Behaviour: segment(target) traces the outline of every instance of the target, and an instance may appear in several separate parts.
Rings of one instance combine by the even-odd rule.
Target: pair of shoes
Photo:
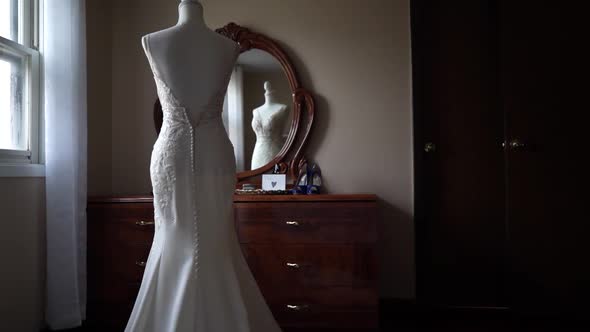
[[[308,167],[307,163],[302,166],[300,170],[299,175],[291,192],[294,194],[319,194],[321,191],[322,181],[321,174],[321,170],[318,165],[314,163],[311,167]]]

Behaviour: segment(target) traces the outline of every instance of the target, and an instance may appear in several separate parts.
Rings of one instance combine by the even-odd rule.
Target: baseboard
[[[450,306],[436,305],[420,303],[414,300],[389,298],[382,298],[380,301],[380,316],[382,321],[395,320],[403,320],[407,321],[428,319],[433,320],[451,320],[468,321],[472,320],[505,321],[538,321],[571,323],[587,323],[590,319],[590,315],[583,316],[568,312],[563,312],[537,311],[521,309],[522,310],[515,310],[509,307],[500,307]]]
[[[382,298],[380,301],[380,313],[383,320],[404,320],[409,321],[414,320],[435,319],[479,320],[484,319],[505,320],[511,318],[513,314],[508,307],[480,307],[458,306],[447,306],[433,305],[420,303],[415,300],[411,299]]]
[[[380,313],[384,314],[397,313],[410,313],[415,312],[419,310],[417,303],[414,299],[409,299],[387,298],[379,298]]]
[[[75,328],[62,330],[57,330],[60,332],[85,332],[89,331],[86,327],[82,326],[82,327]],[[55,332],[55,330],[52,330],[47,327],[46,328],[40,331],[41,332]]]

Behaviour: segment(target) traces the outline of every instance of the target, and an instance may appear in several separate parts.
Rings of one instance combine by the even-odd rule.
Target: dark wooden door
[[[455,0],[445,1],[413,0],[412,5],[412,27],[414,84],[418,297],[423,302],[447,306],[496,307],[508,306],[518,312],[588,318],[590,292],[590,244],[583,189],[585,146],[584,109],[569,103],[576,98],[565,93],[574,60],[566,54],[570,34],[566,30],[572,9],[544,2]],[[428,142],[433,142],[428,153],[423,150]]]
[[[567,315],[588,314],[590,293],[589,251],[587,226],[588,218],[575,187],[582,184],[580,174],[575,168],[580,165],[584,149],[576,149],[579,134],[576,129],[580,119],[580,108],[567,106],[567,99],[562,88],[568,84],[564,69],[567,62],[572,61],[565,56],[566,44],[564,6],[548,5],[541,2],[537,3],[503,0],[500,8],[501,26],[501,39],[502,97],[507,116],[507,131],[510,143],[520,143],[507,149],[508,180],[509,186],[507,202],[511,284],[510,285],[511,303],[516,310],[528,312]]]
[[[504,117],[500,101],[497,12],[495,1],[477,1],[467,0],[435,1],[412,1],[412,31],[415,126],[416,198],[418,300],[437,305],[475,307],[502,307],[506,305],[505,286],[505,248],[506,244],[505,221],[505,169],[503,144],[504,138]]]

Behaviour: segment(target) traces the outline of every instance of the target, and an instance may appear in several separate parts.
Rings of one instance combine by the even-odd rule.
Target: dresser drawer
[[[119,248],[121,244],[141,246],[150,246],[153,239],[154,227],[154,220],[153,205],[148,203],[142,203],[140,204],[97,204],[88,206],[88,236],[89,248],[95,246],[98,248],[115,247]]]
[[[378,301],[373,289],[369,288],[335,288],[323,288],[307,289],[303,292],[294,292],[288,296],[283,293],[269,294],[263,290],[265,297],[278,321],[285,327],[307,327],[320,328],[324,327],[335,328],[364,328],[377,327],[378,315]]]
[[[115,293],[114,288],[119,295],[124,294],[128,284],[140,282],[144,269],[143,264],[147,259],[152,244],[154,232],[153,217],[153,205],[148,203],[139,204],[88,204],[88,261],[89,285],[100,287],[106,287],[105,293]],[[108,289],[111,284],[113,289]],[[101,294],[97,296],[105,296]]]
[[[277,308],[282,308],[288,311],[327,311],[340,312],[369,311],[374,310],[378,303],[377,296],[372,288],[366,287],[321,287],[307,288],[304,290],[298,289],[295,291],[285,288],[279,291],[274,291],[270,292],[261,286],[261,291],[265,294],[265,298],[270,305]],[[297,306],[304,307],[304,310],[294,310],[289,308],[289,306]]]
[[[376,262],[372,261],[376,258],[374,247],[365,245],[278,245],[244,244],[241,248],[256,279],[261,286],[269,288],[298,287],[337,286],[374,286],[376,282]]]
[[[153,203],[122,203],[112,204],[90,203],[87,208],[89,217],[101,219],[121,218],[125,219],[129,218],[141,220],[141,219],[145,218],[153,220],[154,214],[154,210]]]
[[[96,274],[90,274],[89,270],[88,284],[93,286],[88,289],[88,302],[103,303],[109,306],[128,306],[129,303],[133,304],[137,296],[140,284],[140,282],[131,282],[123,280],[112,275]]]
[[[120,284],[124,287],[115,289],[120,292],[120,296],[114,299],[112,297],[94,296],[89,295],[87,307],[87,317],[86,324],[90,331],[123,331],[128,321],[134,305],[140,285],[138,282],[133,284]]]
[[[379,316],[377,308],[372,311],[356,311],[350,312],[338,311],[304,310],[299,312],[282,308],[271,307],[273,315],[285,332],[321,332],[333,331],[342,332],[348,331],[361,332],[374,332],[378,331],[379,323]]]
[[[87,318],[84,324],[86,327],[84,331],[104,331],[123,332],[131,314],[132,308],[127,304],[97,302],[89,301],[87,305]]]
[[[144,218],[140,220],[133,218],[126,218],[114,219],[114,218],[104,222],[103,229],[110,232],[110,237],[105,237],[105,240],[114,245],[118,245],[122,244],[134,246],[151,246],[154,234],[154,228],[153,219]]]
[[[376,219],[374,202],[348,202],[344,203],[332,202],[266,203],[260,202],[255,204],[251,203],[235,203],[235,211],[238,236],[241,243],[254,243],[269,244],[273,243],[290,244],[368,243],[376,242]]]
[[[127,282],[140,282],[144,272],[146,263],[149,253],[150,247],[140,246],[121,246],[117,248],[113,247],[105,248],[105,250],[98,251],[89,249],[88,258],[94,263],[88,267],[89,273],[99,274],[108,272],[110,277]]]

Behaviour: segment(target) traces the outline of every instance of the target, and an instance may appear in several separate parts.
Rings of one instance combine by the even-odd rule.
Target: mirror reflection
[[[279,61],[267,52],[254,49],[240,55],[235,65],[224,102],[223,119],[227,131],[234,148],[236,159],[236,167],[238,172],[256,169],[267,164],[275,158],[282,149],[288,136],[292,120],[292,93],[286,76]]]

